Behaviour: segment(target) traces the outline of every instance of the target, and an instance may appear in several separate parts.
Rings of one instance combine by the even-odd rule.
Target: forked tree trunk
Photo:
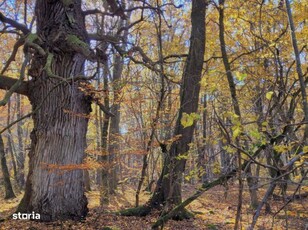
[[[31,91],[29,96],[34,112],[33,116],[34,128],[31,134],[32,146],[29,154],[30,160],[29,173],[27,179],[25,194],[19,206],[18,211],[23,212],[35,212],[41,214],[41,220],[46,221],[65,219],[81,219],[88,213],[87,200],[84,194],[83,172],[78,166],[83,162],[86,145],[86,136],[88,120],[87,116],[90,112],[90,103],[80,90],[77,82],[72,81],[64,82],[56,78],[48,76],[44,68],[47,59],[36,54],[29,72],[33,76],[30,85]],[[55,1],[37,0],[35,12],[37,19],[37,33],[40,39],[41,46],[45,48],[45,51],[54,54],[51,66],[52,73],[63,78],[68,78],[83,74],[85,57],[72,50],[67,43],[67,34],[76,35],[80,41],[85,41],[85,27],[81,9],[81,0],[61,1]]]

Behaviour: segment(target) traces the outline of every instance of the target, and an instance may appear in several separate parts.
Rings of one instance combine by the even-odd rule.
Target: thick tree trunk
[[[10,178],[9,171],[7,165],[5,154],[4,145],[3,140],[1,134],[0,136],[0,160],[1,168],[3,176],[4,182],[5,196],[4,198],[6,199],[15,198],[15,194],[14,194]]]
[[[195,124],[189,127],[184,128],[181,123],[181,120],[184,113],[189,114],[197,112],[199,98],[200,84],[205,48],[205,20],[206,0],[192,0],[192,11],[191,16],[192,28],[190,42],[190,47],[182,80],[182,83],[180,99],[180,109],[174,133],[174,136],[180,136],[180,138],[172,144],[165,160],[161,175],[157,183],[154,195],[153,196],[150,201],[150,206],[157,206],[168,203],[167,205],[171,207],[172,206],[181,203],[181,192],[182,178],[185,167],[186,159],[180,156],[186,155],[189,149],[189,143],[191,143],[194,131]]]
[[[86,147],[86,136],[90,103],[79,88],[78,82],[71,81],[65,82],[54,77],[46,69],[45,58],[36,53],[30,71],[33,78],[30,84],[31,91],[29,96],[34,112],[33,116],[34,128],[31,134],[32,145],[29,155],[30,160],[29,173],[27,179],[25,194],[19,206],[18,211],[23,212],[35,212],[40,214],[43,221],[48,221],[62,219],[82,219],[87,213],[87,200],[84,194],[83,170],[79,167],[84,158],[84,151]],[[35,13],[37,18],[37,32],[40,39],[41,46],[54,55],[50,68],[53,74],[65,78],[71,78],[82,74],[85,60],[83,56],[74,51],[68,43],[68,35],[74,35],[76,43],[83,44],[79,41],[85,41],[85,27],[81,9],[81,0],[63,1],[53,1],[37,0]]]

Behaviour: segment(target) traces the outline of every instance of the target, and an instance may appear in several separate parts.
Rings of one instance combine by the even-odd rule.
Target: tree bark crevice
[[[88,122],[88,116],[91,110],[89,98],[80,90],[78,81],[73,81],[69,84],[65,83],[60,84],[63,80],[51,78],[44,69],[46,58],[42,58],[39,54],[34,54],[32,65],[33,75],[28,87],[32,89],[28,96],[32,105],[34,126],[31,136],[32,145],[29,154],[29,169],[24,196],[17,210],[24,213],[34,212],[41,214],[41,221],[49,221],[70,219],[79,220],[85,217],[88,211],[81,165],[85,157],[86,137]],[[52,73],[65,79],[70,79],[74,76],[78,76],[84,72],[85,57],[79,53],[65,45],[65,42],[59,46],[50,46],[57,34],[73,34],[86,43],[86,31],[81,9],[81,0],[72,1],[74,6],[68,18],[65,6],[58,1],[50,2],[43,0],[37,0],[35,11],[37,19],[37,34],[40,38],[41,47],[48,47],[48,52],[54,54],[50,67]]]

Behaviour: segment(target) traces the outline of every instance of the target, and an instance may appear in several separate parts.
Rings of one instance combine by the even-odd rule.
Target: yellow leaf
[[[201,87],[206,87],[208,85],[207,81],[205,77],[203,77],[200,82]]]
[[[181,123],[184,128],[188,127],[193,125],[194,120],[193,117],[186,113],[183,113],[181,120]]]
[[[244,73],[236,72],[235,74],[237,79],[240,81],[246,80],[245,79],[247,76],[248,75]]]
[[[236,138],[241,134],[241,127],[240,126],[236,126],[235,128],[234,126],[233,133],[233,137]]]
[[[181,120],[181,123],[184,128],[188,127],[193,125],[194,121],[200,119],[200,115],[195,113],[187,114],[188,113],[183,113]]]
[[[266,98],[269,100],[271,100],[272,97],[274,93],[275,92],[271,91],[266,93]]]

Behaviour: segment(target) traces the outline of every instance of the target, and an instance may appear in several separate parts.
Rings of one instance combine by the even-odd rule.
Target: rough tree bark
[[[86,43],[86,33],[84,20],[81,10],[81,0],[53,1],[37,0],[36,4],[35,13],[37,20],[37,41],[49,56],[46,58],[37,53],[34,57],[29,73],[32,77],[29,87],[29,98],[34,111],[39,106],[41,107],[33,114],[34,128],[31,134],[30,166],[26,184],[25,194],[18,208],[19,212],[35,212],[41,214],[41,220],[48,221],[62,219],[81,219],[88,213],[87,200],[84,194],[83,172],[79,167],[83,160],[86,143],[86,137],[88,117],[90,110],[90,102],[80,90],[77,82],[72,81],[64,82],[60,78],[67,79],[82,75],[84,67],[85,57],[77,51],[76,45],[83,47]]]
[[[88,213],[87,200],[84,194],[83,174],[81,164],[84,158],[84,152],[86,145],[86,136],[89,113],[91,109],[90,104],[91,100],[95,101],[105,113],[110,112],[92,96],[86,96],[80,89],[80,81],[88,81],[83,75],[85,59],[95,61],[99,57],[90,49],[87,32],[85,26],[85,16],[81,10],[82,0],[37,0],[35,10],[36,28],[37,34],[31,34],[29,29],[24,25],[7,17],[0,12],[0,21],[9,25],[22,32],[21,40],[24,45],[25,58],[19,80],[3,76],[4,70],[0,75],[0,89],[8,90],[0,104],[5,105],[13,92],[28,96],[32,105],[32,113],[34,124],[34,128],[30,136],[32,141],[29,156],[29,169],[24,196],[19,205],[17,211],[25,213],[34,212],[41,214],[41,221],[48,221],[70,219],[81,219]],[[29,73],[31,81],[24,81],[25,73],[30,54],[32,58]],[[112,11],[120,9],[113,14],[126,18],[120,6],[116,9],[110,5],[113,1],[108,1]]]

